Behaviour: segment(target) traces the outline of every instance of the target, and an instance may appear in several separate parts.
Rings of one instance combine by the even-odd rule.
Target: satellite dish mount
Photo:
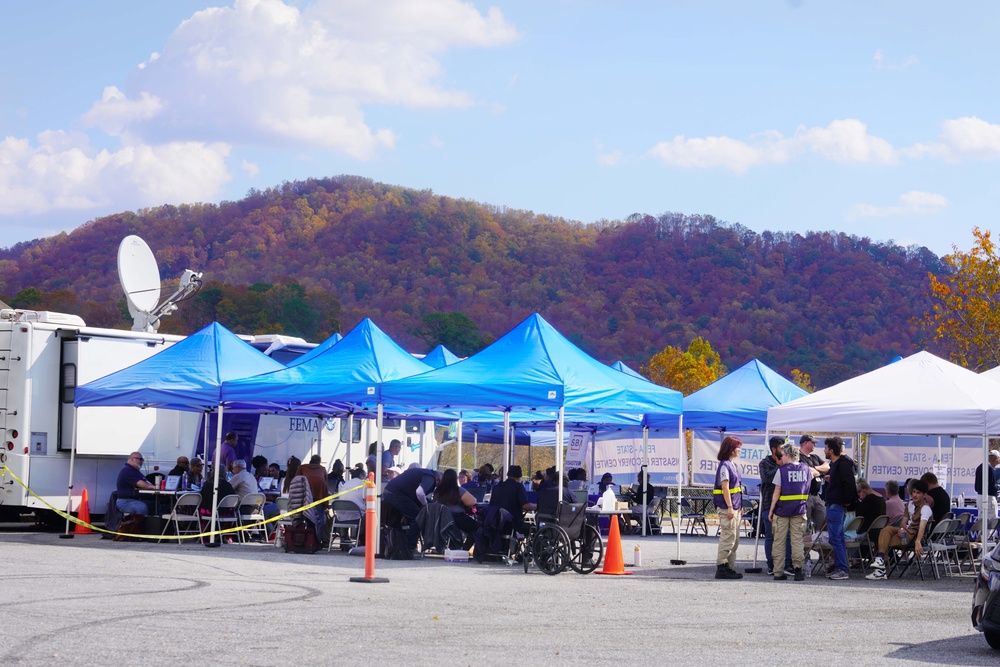
[[[118,268],[121,284],[127,300],[129,311],[133,318],[132,330],[153,333],[157,331],[162,317],[168,316],[177,309],[177,302],[189,298],[198,292],[202,284],[202,274],[186,268],[180,279],[178,288],[173,294],[161,303],[161,291],[160,276],[154,255],[144,240],[137,236],[131,234],[121,241],[118,252]]]

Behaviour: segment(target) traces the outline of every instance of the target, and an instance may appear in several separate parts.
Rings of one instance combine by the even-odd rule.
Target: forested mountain
[[[345,176],[283,184],[235,202],[162,207],[100,218],[71,232],[0,250],[0,298],[13,305],[80,313],[90,325],[128,327],[116,271],[117,244],[128,234],[140,234],[154,250],[164,279],[175,280],[186,267],[205,272],[206,289],[164,322],[163,331],[188,333],[214,319],[241,333],[284,331],[318,340],[338,330],[345,332],[367,315],[409,351],[424,352],[434,343],[427,316],[460,313],[472,319],[485,341],[499,336],[535,310],[586,351],[607,363],[620,359],[635,367],[668,345],[684,346],[697,335],[711,342],[730,369],[756,357],[786,375],[793,366],[811,374],[816,387],[827,386],[919,349],[918,333],[910,319],[928,308],[928,273],[944,271],[940,259],[926,248],[907,248],[836,233],[758,233],[697,214],[634,215],[624,221],[604,221],[589,225]]]

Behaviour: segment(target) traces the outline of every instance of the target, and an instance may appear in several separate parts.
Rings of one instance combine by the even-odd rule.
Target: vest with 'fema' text
[[[775,515],[783,517],[791,517],[805,514],[812,476],[809,467],[803,463],[783,464],[779,470],[781,478],[780,494],[775,509]]]
[[[741,498],[742,500],[742,482],[738,467],[730,460],[720,462],[716,473],[715,484],[713,492],[713,499],[715,507],[722,509],[728,508],[727,507],[721,485],[721,472],[724,467],[728,470],[729,490],[733,509],[740,509],[742,505]]]

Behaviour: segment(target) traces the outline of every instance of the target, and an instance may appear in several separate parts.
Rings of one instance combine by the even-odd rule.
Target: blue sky
[[[227,4],[193,0],[63,2],[7,5],[0,32],[0,247],[70,229],[102,215],[167,203],[216,202],[291,180],[349,173],[451,196],[590,222],[642,213],[707,214],[760,231],[838,231],[946,252],[970,248],[972,226],[993,227],[1000,198],[1000,40],[995,39],[1000,3],[966,3],[778,0],[699,2],[588,1],[464,2],[457,0],[242,0]]]

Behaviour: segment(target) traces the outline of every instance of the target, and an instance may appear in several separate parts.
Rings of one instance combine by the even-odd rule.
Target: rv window
[[[406,425],[405,432],[415,434],[424,432],[424,421],[407,420]]]
[[[62,365],[62,375],[60,391],[60,399],[63,404],[72,404],[75,400],[75,390],[77,383],[77,369],[76,364],[70,363],[66,363]]]
[[[361,442],[361,420],[356,418],[353,421],[352,438],[352,442]],[[346,437],[348,426],[348,419],[344,418],[341,418],[340,431],[340,442],[347,442]]]
[[[396,429],[401,426],[401,420],[395,419],[383,418],[383,428],[391,428]]]

